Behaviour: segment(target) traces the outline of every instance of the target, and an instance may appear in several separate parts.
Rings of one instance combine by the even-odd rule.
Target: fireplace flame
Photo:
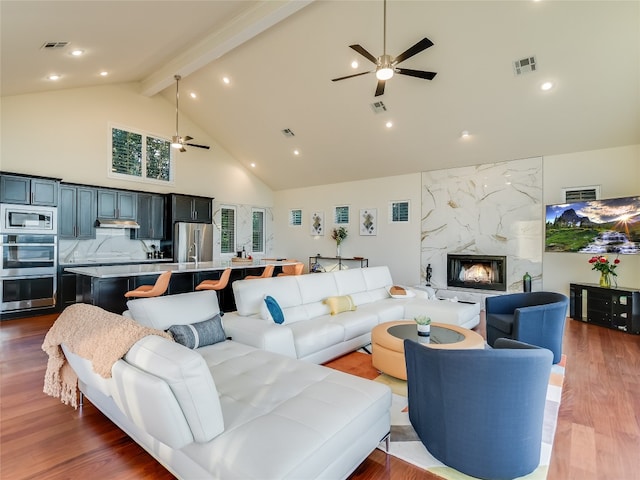
[[[476,264],[465,268],[466,267],[461,268],[460,275],[460,280],[468,282],[485,283],[491,283],[492,273],[491,266],[484,264]]]

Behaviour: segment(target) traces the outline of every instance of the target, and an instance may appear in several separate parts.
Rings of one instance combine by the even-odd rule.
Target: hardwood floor
[[[172,475],[107,419],[87,401],[82,409],[74,410],[41,392],[47,357],[40,348],[45,334],[56,317],[49,315],[37,317],[0,322],[0,476],[3,480],[81,478],[124,479],[172,479]],[[564,350],[568,358],[564,390],[548,480],[640,480],[640,337],[567,319]],[[376,449],[351,476],[350,480],[390,480],[433,479],[437,478]],[[484,334],[483,324],[478,332]]]

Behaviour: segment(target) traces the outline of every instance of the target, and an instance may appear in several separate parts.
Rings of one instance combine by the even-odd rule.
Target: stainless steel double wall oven
[[[57,207],[5,204],[0,204],[0,311],[7,313],[54,307],[56,302],[57,282]]]

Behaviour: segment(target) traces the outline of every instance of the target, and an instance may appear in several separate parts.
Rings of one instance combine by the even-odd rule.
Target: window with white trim
[[[258,209],[254,208],[252,211],[252,253],[265,253],[265,209]]]
[[[223,254],[227,253],[236,254],[236,208],[232,206],[221,206],[220,235],[221,253]]]
[[[302,210],[300,209],[292,209],[291,211],[290,209],[289,220],[289,225],[292,226],[301,226],[302,224]]]
[[[145,132],[111,126],[110,145],[111,157],[109,173],[109,177],[152,183],[173,184],[173,167],[172,163],[173,155],[169,140]]]
[[[343,224],[348,224],[350,217],[350,210],[349,206],[336,206],[335,208],[334,223],[338,225]]]
[[[389,209],[389,219],[391,223],[408,223],[410,216],[410,206],[409,201],[391,201]]]

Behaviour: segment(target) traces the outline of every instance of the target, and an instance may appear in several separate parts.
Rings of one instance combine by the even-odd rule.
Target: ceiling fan
[[[171,147],[177,149],[181,152],[185,152],[186,150],[185,146],[188,146],[206,149],[210,149],[211,146],[188,143],[194,137],[187,136],[181,137],[178,132],[179,132],[179,82],[181,79],[181,75],[174,75],[176,82],[176,132],[175,136],[172,136]]]
[[[386,53],[386,0],[384,0],[383,31],[383,54],[376,58],[359,44],[350,45],[350,47],[376,65],[375,70],[355,74],[332,79],[334,82],[375,72],[378,81],[375,93],[376,97],[384,94],[385,84],[386,80],[390,79],[395,73],[424,79],[431,80],[435,77],[437,73],[425,71],[400,68],[397,67],[398,64],[421,52],[434,45],[428,38],[424,38],[402,53],[394,58]]]

